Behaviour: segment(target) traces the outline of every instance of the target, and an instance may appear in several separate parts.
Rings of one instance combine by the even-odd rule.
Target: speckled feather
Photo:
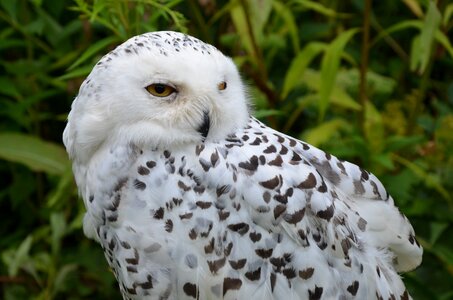
[[[406,299],[410,298],[397,272],[412,270],[420,263],[422,251],[409,222],[396,208],[392,199],[375,176],[353,164],[340,160],[308,144],[275,131],[249,116],[245,96],[240,81],[235,68],[217,49],[194,38],[171,32],[148,33],[130,40],[103,58],[85,82],[74,104],[64,136],[65,144],[74,162],[75,177],[87,210],[84,222],[85,233],[99,242],[118,281],[124,299]],[[192,108],[191,99],[200,103],[200,110],[188,119],[175,117],[168,121],[168,115],[146,118],[139,113],[128,119],[113,120],[115,100],[101,92],[105,83],[102,79],[108,72],[114,79],[116,56],[128,63],[128,56],[143,58],[151,53],[161,59],[181,60],[182,70],[194,62],[178,56],[182,52],[197,57],[207,57],[195,69],[217,65],[215,71],[227,70],[213,82],[212,91],[205,83],[189,82],[195,90],[198,86],[206,96],[184,97],[185,86],[176,79],[175,87],[182,92],[169,102],[185,101],[185,106],[177,106],[179,111]],[[211,117],[209,133],[205,140],[197,131],[197,120],[202,123],[203,111],[208,111]],[[224,80],[229,86],[220,94],[215,88],[218,80]],[[98,105],[107,115],[104,119],[99,113],[86,117]],[[83,127],[85,120],[105,125],[100,128]],[[187,123],[187,132],[173,135],[180,127],[176,122]],[[204,75],[201,71],[183,78],[189,80]],[[160,78],[166,73],[154,65]],[[132,130],[137,128],[143,134],[135,136]],[[147,82],[157,82],[153,75],[148,77]],[[228,96],[228,89],[236,91]],[[172,77],[163,80],[172,83]],[[167,105],[166,110],[177,109]],[[126,89],[123,99],[128,99]]]

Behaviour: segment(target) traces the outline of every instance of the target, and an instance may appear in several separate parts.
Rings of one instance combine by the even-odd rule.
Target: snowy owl
[[[413,269],[421,263],[422,250],[406,217],[395,207],[393,199],[374,175],[353,164],[343,161],[308,144],[271,129],[250,115],[246,91],[234,62],[214,47],[182,33],[164,31],[148,33],[131,38],[101,59],[81,86],[79,93],[73,104],[63,136],[64,143],[71,159],[77,185],[87,210],[83,222],[84,233],[98,242],[104,250],[107,261],[117,279],[124,299],[411,299],[398,273]]]

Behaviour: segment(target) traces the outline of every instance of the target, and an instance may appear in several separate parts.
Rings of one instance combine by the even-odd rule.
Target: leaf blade
[[[42,140],[30,135],[15,133],[2,133],[0,136],[0,158],[9,161],[23,164],[35,171],[42,171],[51,174],[62,174],[69,164],[69,161],[65,151],[62,146]]]
[[[72,70],[83,63],[84,62],[97,53],[101,50],[105,48],[109,45],[119,42],[119,38],[115,36],[111,36],[98,41],[89,47],[72,65],[68,67],[68,71]]]
[[[285,76],[282,93],[282,99],[285,99],[293,88],[297,85],[300,80],[306,69],[314,58],[322,51],[326,49],[326,45],[323,43],[315,42],[311,42],[304,47],[296,56],[292,61],[288,71]]]
[[[327,48],[323,57],[321,64],[321,82],[319,95],[320,95],[318,107],[319,107],[319,121],[323,120],[330,98],[335,82],[336,77],[340,64],[341,55],[343,50],[347,43],[359,30],[358,28],[352,28],[340,34]]]

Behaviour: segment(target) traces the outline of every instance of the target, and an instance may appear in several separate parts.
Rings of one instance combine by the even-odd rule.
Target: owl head
[[[164,31],[144,34],[131,38],[103,57],[95,66],[80,88],[78,95],[74,101],[63,136],[64,143],[72,159],[82,163],[90,159],[94,152],[101,147],[118,143],[132,143],[136,145],[157,148],[173,147],[190,143],[197,143],[222,139],[245,125],[249,115],[245,91],[238,71],[232,60],[213,47],[193,37],[177,32]]]

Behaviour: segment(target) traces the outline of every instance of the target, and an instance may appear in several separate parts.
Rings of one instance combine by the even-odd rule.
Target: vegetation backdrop
[[[255,115],[269,125],[358,164],[375,173],[384,183],[401,209],[412,222],[425,251],[423,265],[415,271],[402,275],[414,299],[453,299],[453,49],[452,45],[453,3],[446,0],[383,0],[379,1],[363,0],[296,0],[288,1],[230,0],[153,1],[149,0],[0,0],[0,299],[120,299],[117,286],[98,245],[84,237],[81,227],[84,208],[78,196],[61,138],[68,111],[82,81],[100,57],[131,36],[154,30],[175,30],[188,33],[214,45],[235,60],[248,86],[254,103]]]

